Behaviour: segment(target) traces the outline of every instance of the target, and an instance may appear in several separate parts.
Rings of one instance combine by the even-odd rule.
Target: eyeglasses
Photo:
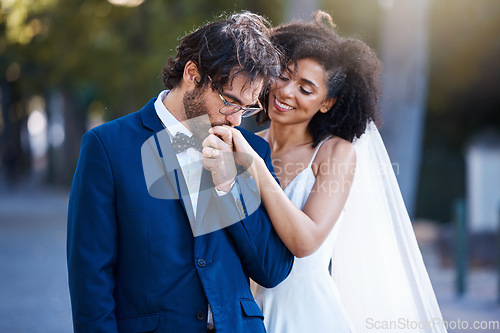
[[[218,94],[224,104],[219,110],[220,113],[224,115],[230,115],[238,112],[242,110],[242,112],[243,110],[242,117],[249,117],[263,110],[263,106],[259,100],[257,101],[258,105],[258,107],[243,107],[237,104],[231,103],[226,101],[222,94],[218,91],[217,92]]]
[[[243,110],[242,117],[249,117],[263,110],[263,107],[259,99],[258,101],[257,99],[258,107],[243,107],[237,104],[233,103],[227,102],[218,89],[217,92],[224,105],[219,109],[219,113],[220,113],[224,115],[230,115],[238,112],[242,110]],[[213,82],[210,76],[208,76],[208,78],[213,84]],[[222,110],[225,109],[224,111]]]

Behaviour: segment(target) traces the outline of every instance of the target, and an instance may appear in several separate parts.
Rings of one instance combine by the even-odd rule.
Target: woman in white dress
[[[374,52],[360,40],[342,38],[334,32],[331,17],[323,12],[317,12],[313,23],[296,22],[274,28],[272,40],[285,54],[283,70],[277,82],[273,83],[267,98],[267,115],[271,121],[269,129],[259,134],[270,144],[275,173],[281,185],[277,184],[265,164],[246,142],[237,129],[231,129],[234,147],[237,152],[250,154],[253,163],[246,166],[258,185],[262,199],[277,233],[296,258],[290,276],[276,288],[268,289],[259,286],[255,287],[255,298],[263,312],[265,325],[269,333],[393,331],[443,331],[420,323],[441,318],[440,313],[407,216],[401,220],[404,203],[398,201],[399,208],[395,211],[392,203],[400,197],[398,186],[393,196],[395,179],[382,174],[389,162],[375,126],[379,119],[378,110],[380,63]],[[368,192],[365,183],[383,192]],[[211,133],[222,134],[223,129],[214,127]]]

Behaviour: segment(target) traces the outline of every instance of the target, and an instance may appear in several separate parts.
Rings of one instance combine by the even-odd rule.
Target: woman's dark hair
[[[357,39],[340,37],[334,30],[335,26],[330,15],[321,11],[317,11],[314,16],[314,21],[310,23],[294,22],[274,28],[271,37],[272,42],[281,50],[284,55],[283,69],[290,61],[296,62],[301,59],[308,58],[315,60],[323,66],[326,72],[328,92],[326,97],[338,97],[336,102],[327,113],[317,112],[309,123],[308,128],[313,137],[313,148],[326,136],[332,134],[345,139],[351,142],[363,134],[369,121],[373,121],[380,126],[379,104],[381,64],[374,51],[363,42]],[[269,119],[265,113],[260,113],[258,121],[263,122]]]
[[[209,83],[209,76],[212,80],[212,88],[221,90],[224,85],[238,73],[243,72],[247,75],[247,82],[260,78],[264,78],[266,84],[276,77],[280,72],[281,61],[280,54],[270,39],[270,26],[267,20],[259,15],[248,12],[243,12],[238,14],[234,14],[223,20],[207,24],[180,39],[176,56],[169,59],[167,64],[162,70],[164,86],[168,89],[172,89],[180,84],[186,63],[191,60],[196,64],[201,77],[197,83],[198,88]]]

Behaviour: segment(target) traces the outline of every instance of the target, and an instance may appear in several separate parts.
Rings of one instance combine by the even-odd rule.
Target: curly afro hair
[[[334,30],[335,26],[330,15],[322,11],[317,11],[314,16],[314,21],[309,23],[297,22],[281,25],[273,29],[271,41],[285,54],[283,68],[292,60],[296,64],[299,59],[309,58],[314,60],[323,66],[327,75],[328,97],[338,97],[336,102],[327,113],[317,112],[310,121],[308,128],[313,137],[313,148],[326,136],[332,134],[351,142],[363,134],[369,121],[374,121],[379,127],[381,123],[381,118],[379,114],[379,97],[381,93],[380,83],[381,63],[373,50],[363,42],[357,39],[340,37]],[[260,113],[257,121],[262,122],[269,120],[266,113]]]

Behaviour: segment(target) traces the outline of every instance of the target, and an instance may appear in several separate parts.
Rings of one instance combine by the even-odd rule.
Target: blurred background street
[[[11,333],[22,332],[59,333],[72,332],[72,326],[66,266],[66,219],[68,196],[67,191],[37,187],[34,182],[20,184],[8,190],[5,185],[0,187],[0,332]]]
[[[0,190],[0,333],[64,333],[72,331],[72,327],[67,277],[65,244],[66,238],[66,214],[68,198],[67,190],[50,188],[40,185],[35,182],[28,182],[7,190],[3,183]],[[471,325],[476,321],[495,321],[500,326],[500,308],[497,297],[498,293],[498,277],[494,269],[476,268],[468,274],[467,293],[462,298],[456,295],[454,284],[456,274],[454,268],[441,268],[436,250],[436,227],[425,222],[415,222],[415,228],[427,268],[440,305],[444,320],[449,322],[464,321]],[[472,330],[476,332],[500,332],[500,329]],[[467,329],[450,329],[449,332],[471,332]]]

